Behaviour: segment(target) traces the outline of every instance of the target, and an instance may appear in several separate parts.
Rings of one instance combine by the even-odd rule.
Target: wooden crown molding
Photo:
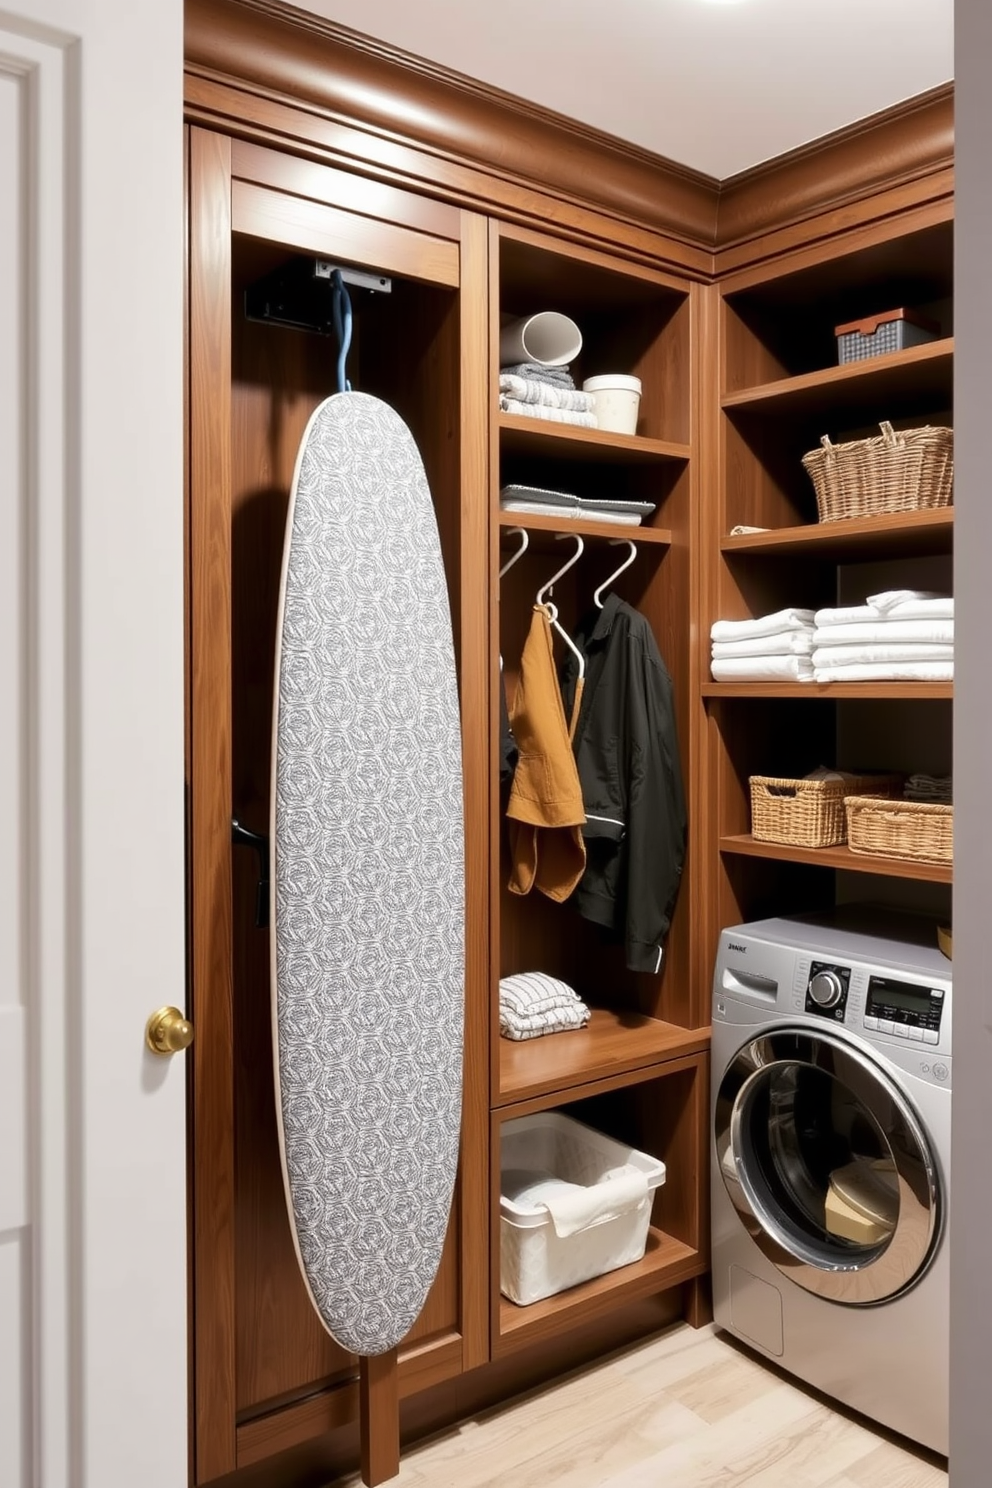
[[[727,248],[803,219],[952,167],[954,154],[953,85],[947,83],[724,181],[719,188],[717,248]]]
[[[710,250],[714,244],[718,190],[716,181],[498,90],[276,0],[185,0],[185,65],[188,75],[231,83],[241,91],[300,105],[339,122],[354,125],[453,162],[482,168],[491,176],[518,183]]]
[[[536,200],[544,222],[558,219],[565,230],[574,225],[575,208],[622,224],[616,242],[643,257],[647,232],[685,245],[684,262],[698,273],[718,272],[720,251],[757,241],[778,230],[866,200],[891,187],[920,183],[920,191],[953,164],[953,84],[937,88],[722,182],[710,178],[523,100],[276,0],[185,0],[187,99],[190,116],[219,128],[265,136],[266,109],[273,119],[268,132],[285,147],[326,152],[327,127],[339,128],[354,167],[391,171],[450,200],[468,200],[464,181],[482,182],[474,203],[485,205],[488,179],[490,209],[516,219],[534,218]],[[555,213],[555,202],[567,203],[570,211]],[[293,117],[288,135],[283,120]]]

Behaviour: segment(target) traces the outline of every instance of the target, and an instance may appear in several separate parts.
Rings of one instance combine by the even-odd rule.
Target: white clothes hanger
[[[594,603],[598,608],[602,608],[604,603],[602,596],[605,590],[609,588],[615,581],[635,560],[637,556],[637,549],[635,543],[629,539],[611,539],[610,545],[618,545],[626,541],[629,548],[629,554],[622,563],[594,592]]]
[[[500,580],[521,558],[529,546],[529,534],[525,528],[511,528],[508,535],[518,535],[522,540],[517,550],[504,565],[500,568],[498,576]]]
[[[554,585],[578,560],[584,550],[584,540],[580,535],[569,533],[559,533],[555,535],[557,541],[573,537],[577,545],[575,552],[557,572],[540,588],[536,596],[535,603],[540,606],[545,605],[545,595],[552,590]]]
[[[584,678],[585,666],[585,657],[565,630],[558,621],[558,609],[556,605],[545,598],[553,589],[554,584],[577,562],[584,550],[584,540],[579,534],[558,533],[555,540],[573,537],[577,545],[575,552],[568,560],[538,591],[535,603],[547,609],[551,625],[558,633],[576,658],[578,666],[578,676],[580,680]]]

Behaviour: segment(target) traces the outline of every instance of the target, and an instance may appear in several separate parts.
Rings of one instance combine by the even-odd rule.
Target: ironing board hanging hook
[[[334,269],[331,275],[332,295],[332,313],[334,326],[338,342],[338,353],[336,371],[338,392],[352,391],[351,384],[346,375],[346,367],[348,352],[351,344],[353,320],[350,296],[344,284],[340,269]]]

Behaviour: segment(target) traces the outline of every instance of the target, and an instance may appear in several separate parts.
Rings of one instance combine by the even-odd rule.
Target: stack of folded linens
[[[568,984],[556,978],[540,972],[526,972],[505,977],[500,980],[500,1036],[516,1040],[530,1039],[541,1035],[583,1027],[590,1020],[590,1009]]]
[[[816,681],[906,680],[953,681],[954,599],[924,591],[893,590],[869,596],[864,604],[816,611],[812,661]]]
[[[593,429],[597,428],[593,396],[576,388],[568,366],[548,366],[538,363],[523,362],[501,368],[499,379],[499,407],[502,412]]]
[[[762,617],[740,621],[719,620],[711,628],[712,657],[711,672],[715,681],[802,681],[814,679],[812,662],[814,613],[811,609],[787,608]]]

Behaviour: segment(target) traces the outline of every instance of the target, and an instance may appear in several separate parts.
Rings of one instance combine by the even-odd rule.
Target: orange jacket
[[[507,809],[511,862],[510,891],[524,896],[533,886],[555,901],[566,900],[584,873],[586,854],[581,828],[585,820],[580,782],[571,743],[582,694],[573,699],[571,730],[567,724],[554,663],[549,612],[544,607],[535,605],[530,629],[522,654],[519,679],[510,711],[510,720],[519,753]]]

